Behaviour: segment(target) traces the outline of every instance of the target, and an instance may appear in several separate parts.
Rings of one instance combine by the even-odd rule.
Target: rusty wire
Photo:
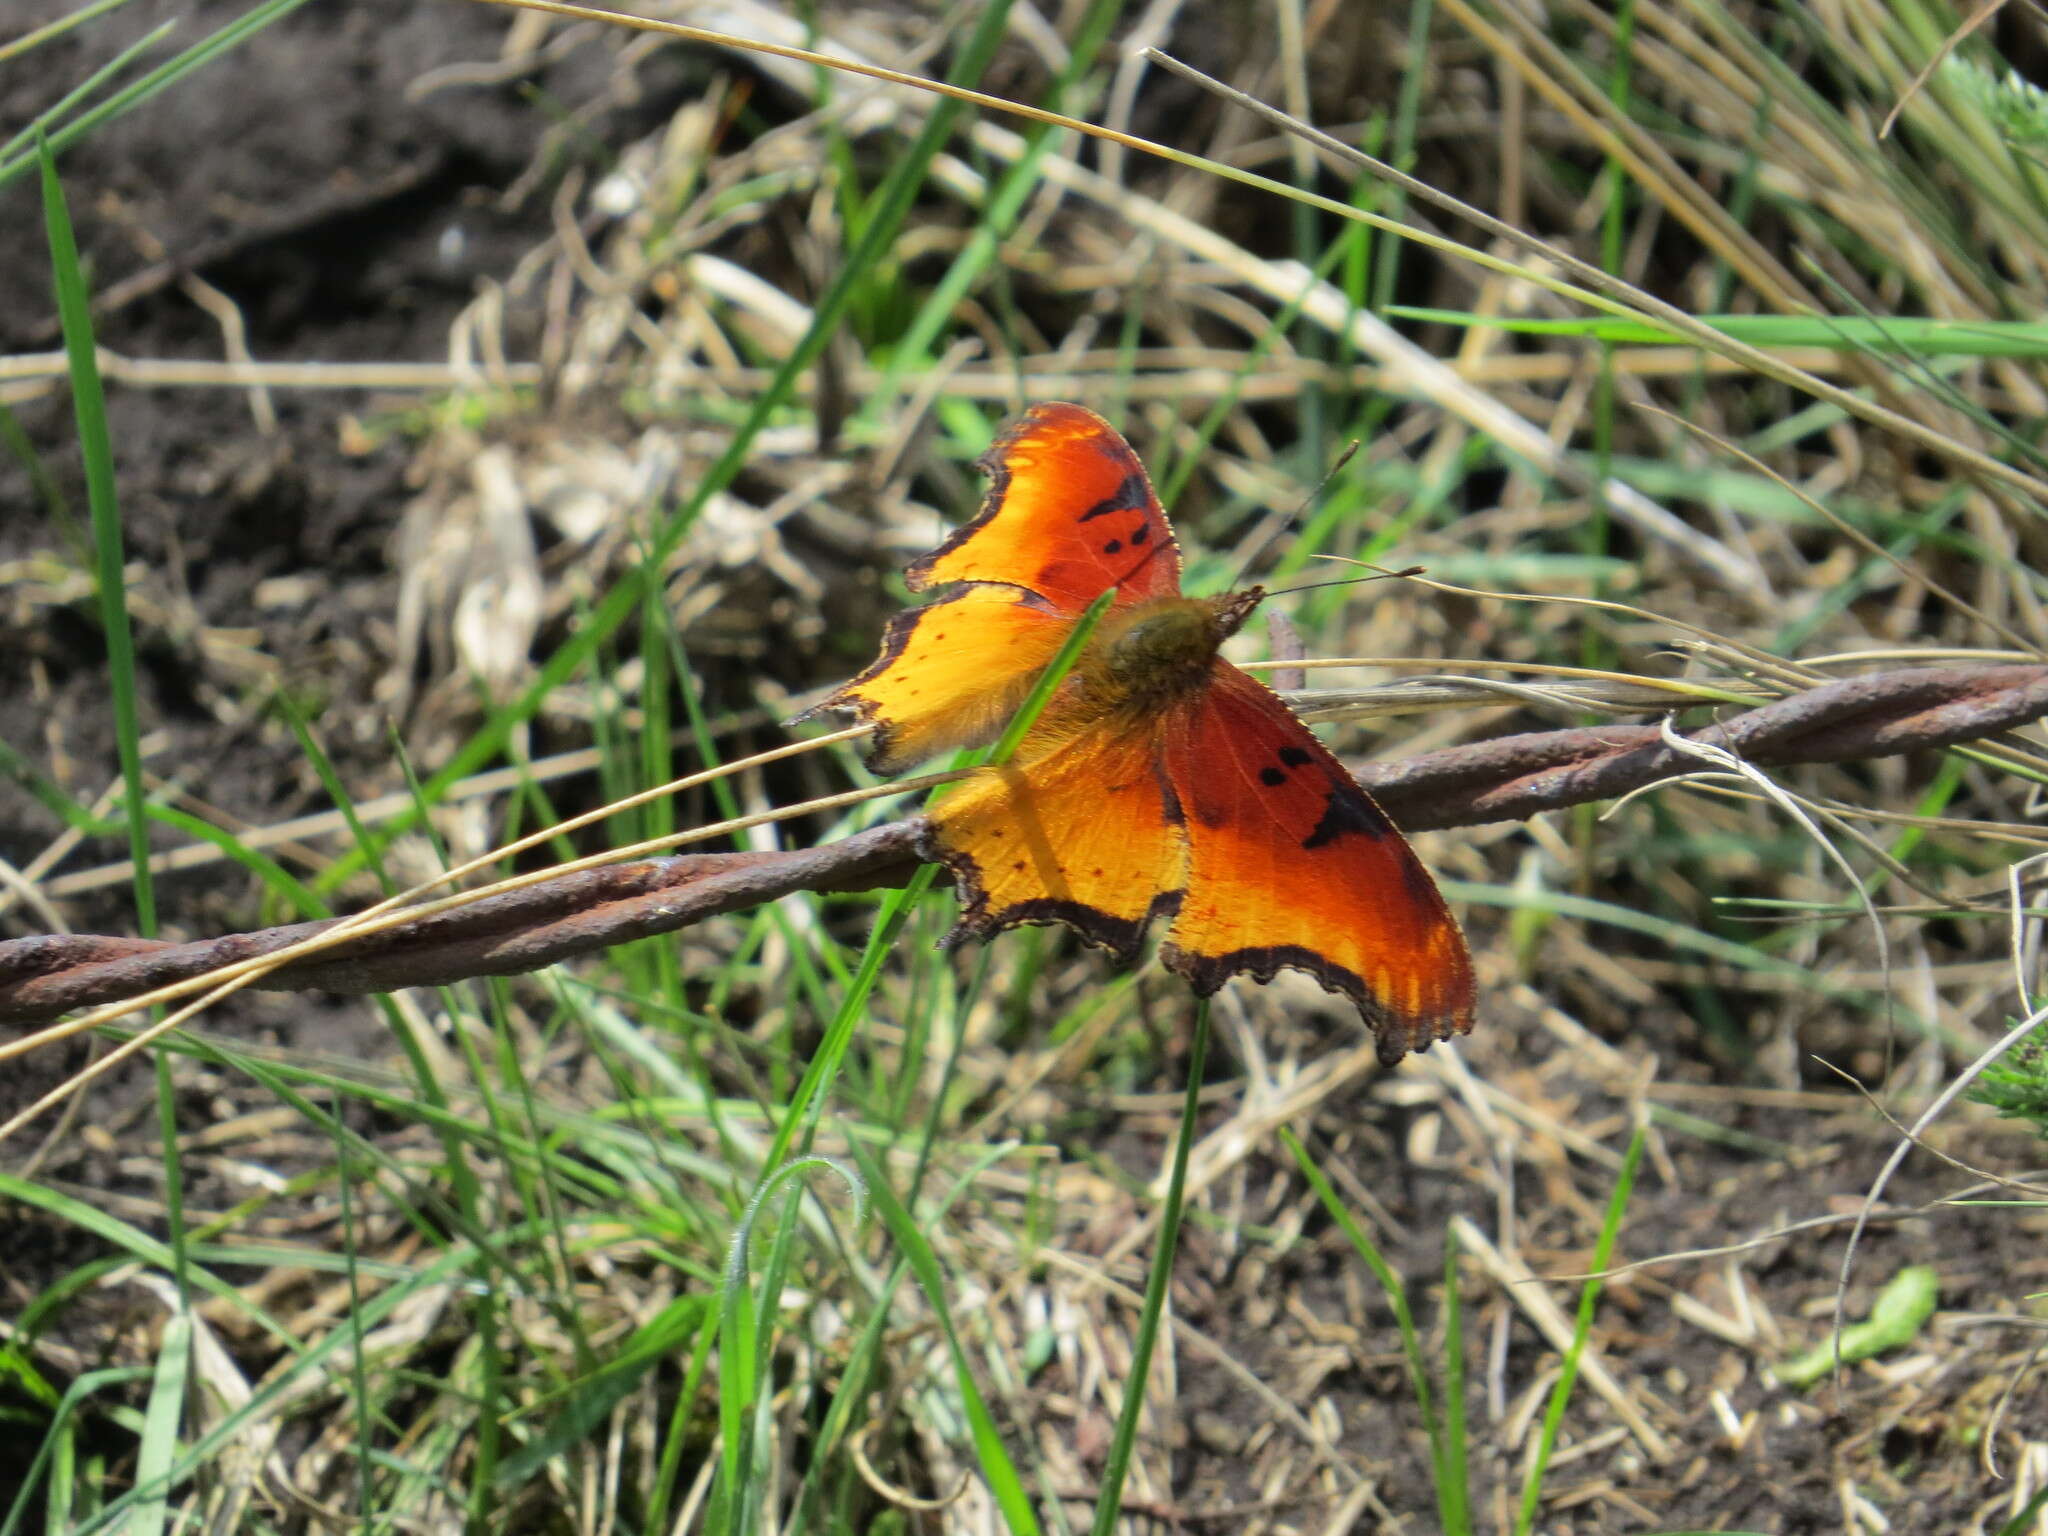
[[[394,927],[272,971],[253,984],[261,989],[359,994],[525,972],[800,891],[845,892],[901,886],[924,860],[924,820],[913,816],[815,849],[762,853],[702,854],[638,860],[570,875]],[[1761,766],[1853,761],[1986,740],[2048,715],[2048,664],[1895,670],[1827,683],[1740,713],[1691,734]],[[1695,770],[1692,759],[1662,742],[1657,725],[1601,725],[1508,736],[1358,768],[1359,779],[1401,827],[1416,831],[1515,819],[1620,795]],[[180,944],[115,936],[49,935],[0,942],[0,1025],[25,1026],[47,1022],[75,1009],[123,1000],[306,940],[332,924],[318,921]]]

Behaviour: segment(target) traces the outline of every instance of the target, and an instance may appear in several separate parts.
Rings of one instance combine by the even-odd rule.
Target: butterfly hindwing
[[[1099,720],[1069,734],[1056,719],[1040,721],[1042,729],[1009,765],[984,770],[944,796],[930,814],[933,856],[950,866],[959,889],[963,916],[951,939],[986,936],[1023,923],[1062,922],[1127,963],[1136,956],[1148,920],[1173,905],[1185,865],[1185,844],[1160,775],[1157,729],[1110,730]]]
[[[950,582],[995,582],[1023,588],[1072,618],[1112,586],[1118,587],[1120,604],[1179,592],[1180,563],[1172,533],[1139,459],[1122,437],[1098,415],[1078,405],[1053,402],[1034,406],[1004,430],[978,464],[991,480],[979,512],[936,550],[909,566],[906,578],[914,591]]]
[[[1221,659],[1213,663],[1209,687],[1174,707],[1165,724],[1162,759],[1184,823],[1190,859],[1186,887],[1165,946],[1165,962],[1206,996],[1234,973],[1268,981],[1283,967],[1300,969],[1354,1002],[1374,1027],[1385,1059],[1471,1029],[1475,986],[1463,937],[1432,880],[1401,835],[1352,777],[1273,692]]]

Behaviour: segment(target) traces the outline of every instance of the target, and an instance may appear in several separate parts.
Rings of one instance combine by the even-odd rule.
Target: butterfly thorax
[[[1161,597],[1107,615],[1091,640],[1080,667],[1090,692],[1116,704],[1152,707],[1195,692],[1206,685],[1211,663],[1223,641],[1234,634],[1263,595],[1259,588],[1205,598]]]

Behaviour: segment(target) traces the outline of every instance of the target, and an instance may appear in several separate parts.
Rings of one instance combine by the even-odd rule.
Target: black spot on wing
[[[1121,540],[1111,539],[1103,548],[1104,554],[1115,555],[1122,551],[1123,545]]]
[[[1316,761],[1312,753],[1298,746],[1288,745],[1281,748],[1276,755],[1278,766],[1269,763],[1258,770],[1258,777],[1261,783],[1270,788],[1279,788],[1287,783],[1290,771]]]
[[[1141,522],[1129,537],[1129,543],[1134,546],[1143,544],[1149,536],[1149,528],[1147,524]]]
[[[1149,488],[1141,470],[1126,476],[1115,492],[1082,513],[1075,521],[1085,523],[1099,517],[1122,511],[1142,511],[1148,507],[1150,499]]]
[[[1154,777],[1161,794],[1164,819],[1169,825],[1185,827],[1187,817],[1184,806],[1174,788],[1166,771],[1163,757],[1155,756],[1152,766]]]
[[[1307,850],[1331,845],[1348,834],[1376,839],[1386,836],[1392,829],[1385,816],[1355,784],[1333,784],[1327,795],[1323,815],[1301,846]]]

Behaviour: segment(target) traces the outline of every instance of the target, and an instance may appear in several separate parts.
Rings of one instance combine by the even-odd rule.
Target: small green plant
[[[2048,94],[2012,69],[2002,77],[1969,60],[1953,56],[1943,62],[1942,79],[1964,94],[1995,124],[2011,144],[2030,146],[2048,144]]]
[[[2016,1044],[2000,1061],[1987,1068],[1969,1092],[1969,1097],[1996,1110],[2001,1116],[2029,1121],[2041,1135],[2048,1138],[2048,1025],[2043,1025]]]
[[[1919,1265],[1903,1269],[1879,1293],[1866,1320],[1842,1330],[1838,1338],[1833,1337],[1775,1368],[1780,1381],[1801,1389],[1820,1380],[1841,1364],[1850,1364],[1911,1343],[1934,1312],[1938,1298],[1938,1279],[1933,1266]]]

